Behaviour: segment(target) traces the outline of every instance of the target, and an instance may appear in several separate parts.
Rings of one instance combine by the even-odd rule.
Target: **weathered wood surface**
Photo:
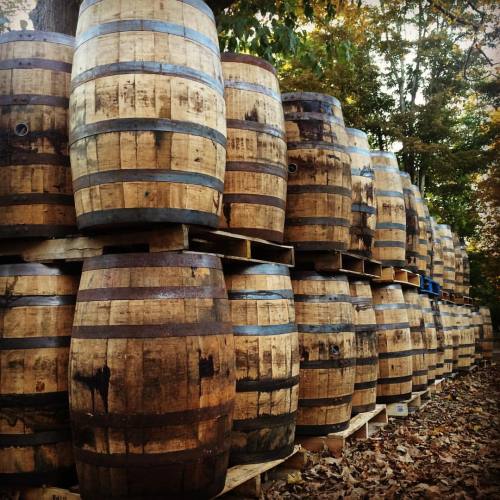
[[[428,372],[428,385],[431,386],[434,382],[436,378],[437,362],[437,336],[433,310],[431,304],[430,300],[427,294],[419,294],[419,303],[422,310],[424,325],[424,342],[426,349]]]
[[[442,301],[437,301],[436,312],[435,318],[438,336],[438,350],[442,350],[443,354],[443,367],[442,376],[450,376],[453,371],[453,333],[454,327],[451,312],[451,306]]]
[[[87,259],[84,265],[76,306],[70,358],[70,406],[74,439],[74,450],[82,496],[89,499],[110,497],[133,498],[155,497],[210,498],[223,489],[228,461],[235,387],[233,334],[221,262],[216,256],[205,254],[167,252],[163,253],[106,255]]]
[[[377,324],[373,303],[370,281],[366,280],[350,279],[349,284],[353,307],[354,328],[356,335],[356,373],[352,406],[352,415],[374,410],[376,404],[378,369]]]
[[[226,171],[224,186],[223,207],[220,227],[234,232],[279,242],[283,240],[288,171],[283,110],[279,85],[275,69],[264,60],[245,54],[224,53],[222,57],[222,66],[224,79],[228,137]]]
[[[264,462],[288,456],[293,452],[299,388],[299,348],[292,289],[289,270],[286,266],[266,264],[263,265],[226,266],[225,275],[234,333],[236,368],[236,395],[231,444],[230,465]]]
[[[462,249],[460,240],[457,234],[454,231],[452,234],[453,243],[455,258],[455,293],[464,295],[464,262],[462,253]]]
[[[455,291],[455,280],[456,264],[454,247],[451,229],[450,226],[443,224],[439,224],[437,227],[439,231],[441,239],[441,243],[443,250],[443,289],[447,291]]]
[[[382,151],[371,151],[372,167],[375,173],[375,186],[377,209],[377,219],[373,257],[387,266],[404,267],[406,262],[406,214],[402,183],[396,157],[393,153]]]
[[[458,310],[458,320],[460,335],[459,355],[458,364],[458,371],[466,370],[474,363],[475,355],[475,343],[474,326],[472,323],[472,317],[468,306],[461,305],[460,306],[456,306]]]
[[[405,268],[415,272],[419,270],[420,243],[419,242],[420,232],[417,203],[415,193],[412,189],[411,178],[407,172],[400,172],[403,190],[406,219],[406,259]]]
[[[402,291],[401,285],[397,284],[389,285],[374,285],[372,289],[374,305],[378,327],[378,351],[379,361],[378,366],[377,403],[392,403],[402,401],[408,398],[412,391],[412,354],[410,328],[407,310]]]
[[[432,235],[431,233],[430,220],[426,215],[425,206],[425,200],[423,199],[419,189],[416,185],[411,184],[410,188],[412,191],[415,198],[418,221],[418,234],[417,257],[417,269],[419,273],[429,275],[428,270],[428,266],[430,268],[432,256],[432,248],[430,247]]]
[[[352,194],[351,182],[350,157],[347,151],[347,137],[339,101],[331,96],[305,92],[283,94],[289,166],[285,236],[285,241],[293,244],[298,250],[335,250],[346,251],[350,244],[350,237]]]
[[[297,435],[322,435],[342,430],[347,427],[350,419],[356,372],[356,342],[353,321],[354,321],[348,279],[343,275],[319,274],[313,271],[292,271],[292,284],[294,292],[297,325],[299,334],[300,361],[299,407],[297,421]]]
[[[112,0],[103,0],[99,2],[83,2],[79,17],[72,80],[72,92],[70,102],[70,150],[78,225],[82,229],[96,229],[107,226],[126,226],[170,222],[191,223],[217,227],[221,211],[225,164],[226,128],[222,72],[217,34],[212,13],[204,2],[188,2],[153,0],[128,0],[118,3]]]
[[[39,485],[72,485],[76,480],[72,452],[68,400],[68,366],[71,331],[80,271],[79,267],[53,266],[30,264],[0,264],[0,484],[4,486]]]
[[[74,48],[74,38],[60,34],[35,31],[11,31],[0,36],[0,238],[61,236],[75,231],[76,224],[68,150],[68,106],[70,74]]]
[[[444,256],[443,245],[440,231],[438,225],[435,220],[431,216],[432,242],[432,255],[431,270],[430,275],[432,279],[442,287],[444,283]]]

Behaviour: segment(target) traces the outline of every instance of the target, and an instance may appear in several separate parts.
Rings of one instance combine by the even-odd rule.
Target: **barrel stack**
[[[418,240],[417,263],[417,269],[420,275],[430,275],[428,268],[431,264],[433,254],[430,246],[432,239],[429,242],[429,237],[428,230],[430,233],[430,219],[427,218],[425,208],[426,206],[419,189],[416,185],[411,184],[411,189],[415,198],[418,221]]]
[[[412,271],[417,272],[419,268],[420,244],[419,240],[420,236],[420,231],[417,204],[415,193],[411,187],[411,180],[410,175],[406,172],[400,172],[404,198],[406,222],[406,239],[405,252],[406,262],[404,267]]]

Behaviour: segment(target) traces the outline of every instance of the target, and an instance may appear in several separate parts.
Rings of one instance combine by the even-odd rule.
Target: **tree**
[[[74,36],[76,32],[79,8],[82,0],[38,0],[35,7],[30,14],[30,18],[33,22],[34,28],[38,30],[58,32]]]

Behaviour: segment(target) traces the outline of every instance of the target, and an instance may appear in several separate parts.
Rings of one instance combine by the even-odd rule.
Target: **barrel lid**
[[[282,102],[305,101],[321,101],[335,106],[341,108],[341,104],[339,100],[332,96],[326,94],[310,92],[291,92],[282,94]]]
[[[230,52],[222,52],[221,55],[221,62],[232,62],[246,64],[254,65],[271,72],[274,75],[278,74],[277,73],[276,69],[272,64],[267,61],[263,59],[250,54]]]
[[[16,31],[12,31],[0,34],[0,44],[14,42],[29,41],[46,42],[66,45],[72,47],[75,45],[75,38],[71,36],[60,33],[31,30],[18,30]]]
[[[368,138],[367,134],[363,131],[359,129],[347,127],[345,129],[348,134],[353,135],[367,139]]]

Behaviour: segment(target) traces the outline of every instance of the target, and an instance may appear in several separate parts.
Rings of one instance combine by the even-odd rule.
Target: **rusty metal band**
[[[274,91],[270,88],[265,86],[253,83],[243,81],[231,80],[224,80],[224,89],[232,89],[253,92],[259,93],[267,96],[279,102],[281,107],[281,96],[278,92]]]
[[[215,177],[200,173],[162,169],[121,169],[98,172],[86,175],[77,178],[73,180],[73,189],[76,191],[104,184],[135,182],[163,182],[196,185],[210,188],[222,193],[224,189],[224,182]]]
[[[416,351],[416,350],[411,349],[411,350],[402,351],[390,352],[379,352],[378,356],[379,360],[392,359],[404,357],[410,357],[414,355]]]
[[[71,441],[71,431],[68,425],[68,429],[49,431],[36,432],[32,434],[0,434],[0,447],[24,447],[46,445],[54,444],[67,441]]]
[[[373,380],[373,381],[360,382],[356,382],[354,385],[354,390],[363,390],[367,389],[376,388],[377,384],[377,380]]]
[[[424,328],[429,329],[434,329],[435,327],[435,323],[433,322],[431,323],[424,323]]]
[[[45,238],[62,237],[76,233],[76,226],[60,225],[53,225],[39,224],[35,225],[29,224],[15,224],[13,225],[0,225],[0,239],[17,238]]]
[[[69,98],[65,97],[48,95],[28,94],[16,94],[14,95],[0,95],[0,106],[29,105],[42,105],[56,107],[69,108]]]
[[[229,300],[272,300],[293,299],[294,297],[293,291],[290,289],[282,289],[280,290],[231,290],[227,293]]]
[[[347,294],[295,294],[294,299],[295,302],[318,303],[338,303],[338,302],[351,304],[351,296]],[[350,326],[352,327],[352,323]]]
[[[49,307],[73,305],[76,304],[76,297],[72,295],[44,296],[39,295],[37,296],[0,296],[0,307],[4,308],[31,307]]]
[[[29,151],[24,152],[20,151],[13,151],[15,152],[6,151],[0,158],[0,167],[14,167],[24,165],[32,165],[55,166],[70,167],[70,156],[55,154],[38,153]]]
[[[285,210],[286,206],[286,201],[278,197],[265,195],[255,194],[232,193],[230,194],[223,194],[223,203],[236,204],[251,204],[269,206]]]
[[[411,373],[410,375],[395,377],[379,378],[378,380],[378,384],[396,384],[408,382],[411,382],[413,377]]]
[[[153,118],[123,118],[121,119],[115,119],[105,120],[95,123],[79,126],[70,132],[70,145],[82,139],[93,136],[102,134],[120,132],[167,132],[198,136],[215,142],[224,147],[226,146],[226,136],[217,130],[206,126],[195,123],[177,120],[173,120]]]
[[[373,306],[373,300],[371,296],[366,297],[360,296],[352,296],[351,298],[351,302],[353,305],[368,306]],[[371,282],[367,281],[369,282],[361,282],[362,285],[368,284],[370,287],[369,283]]]
[[[275,176],[288,180],[288,170],[286,166],[279,165],[273,164],[268,163],[264,164],[254,162],[236,161],[227,161],[226,164],[226,172],[237,172],[235,171],[267,174]]]
[[[356,358],[341,358],[337,359],[318,360],[310,361],[300,361],[300,369],[303,370],[331,369],[341,369],[356,366]]]
[[[306,435],[315,436],[320,436],[342,431],[348,428],[350,420],[334,424],[320,425],[296,425],[296,431],[297,435],[301,435],[308,436]]]
[[[403,231],[407,231],[407,227],[406,224],[397,223],[389,222],[377,222],[376,227],[376,229],[395,229]]]
[[[37,393],[29,394],[6,394],[0,395],[0,407],[5,408],[19,407],[24,408],[29,408],[33,407],[40,408],[46,408],[53,406],[60,406],[67,408],[69,403],[67,391],[62,391],[58,392]]]
[[[351,207],[351,208],[353,212],[357,212],[366,213],[372,215],[377,213],[377,208],[366,204],[353,203]],[[368,230],[374,233],[374,231],[370,229]],[[364,228],[362,229],[366,229],[368,228]]]
[[[0,276],[51,276],[74,275],[79,274],[75,266],[64,264],[59,264],[55,265],[35,263],[22,263],[18,264],[4,264],[0,265]]]
[[[282,101],[285,102],[310,101],[321,101],[339,108],[341,108],[341,104],[338,99],[330,95],[312,92],[291,92],[289,93],[284,93],[282,96]]]
[[[299,399],[299,407],[305,408],[306,407],[316,407],[333,406],[337,406],[345,404],[349,404],[352,400],[352,393],[347,395],[342,396],[327,398],[305,399]]]
[[[169,76],[178,77],[191,80],[206,85],[223,97],[224,89],[222,82],[212,77],[208,74],[185,66],[163,63],[152,61],[126,61],[107,64],[94,67],[77,75],[72,78],[71,85],[72,90],[83,84],[96,79],[110,76],[128,74],[153,74],[163,76]]]
[[[425,326],[424,325],[420,326],[420,325],[418,326],[410,326],[410,332],[413,333],[418,333],[423,334]]]
[[[75,459],[85,464],[93,465],[98,467],[121,468],[138,467],[136,468],[159,467],[167,465],[174,465],[186,462],[198,462],[209,459],[211,464],[215,457],[226,454],[229,450],[231,440],[227,440],[222,444],[215,443],[190,449],[161,453],[139,454],[109,454],[90,451],[75,447],[74,450]]]
[[[372,366],[377,365],[378,361],[378,355],[376,356],[361,358],[357,358],[356,361],[356,366]]]
[[[377,396],[377,403],[384,404],[388,404],[400,402],[405,401],[411,398],[412,395],[411,390],[410,392],[401,394],[393,395],[381,396]]]
[[[21,194],[0,196],[0,206],[27,205],[43,204],[52,205],[59,205],[74,206],[74,195],[41,193],[29,193],[27,194]]]
[[[339,282],[348,283],[348,279],[346,275],[342,275],[323,273],[319,273],[315,271],[298,271],[292,268],[291,275],[293,280],[298,280],[321,281],[332,281]]]
[[[285,112],[284,116],[286,121],[290,121],[294,122],[299,121],[310,121],[328,123],[336,123],[344,127],[344,120],[334,115],[319,112],[311,111],[302,111],[300,112]],[[336,133],[332,133],[333,136],[336,137]]]
[[[346,153],[345,147],[339,143],[320,141],[298,141],[294,142],[287,142],[287,150],[314,149],[323,149],[330,150],[338,152]],[[340,160],[340,157],[335,159]]]
[[[274,264],[271,263],[267,264],[256,264],[248,265],[244,267],[240,267],[239,263],[234,270],[226,271],[225,274],[230,275],[273,275],[290,276],[290,272],[289,267],[281,264]]]
[[[388,240],[377,240],[374,245],[375,247],[380,248],[401,248],[405,249],[407,243],[403,242]],[[401,263],[400,265],[396,265],[396,267],[401,267]],[[403,262],[403,266],[404,265],[404,261],[396,261],[399,262]],[[388,261],[383,261],[386,262]]]
[[[141,414],[91,413],[84,411],[71,411],[71,421],[80,426],[92,426],[117,429],[135,429],[159,427],[164,426],[195,423],[217,419],[221,417],[228,417],[233,407],[233,401],[219,405],[158,414]]]
[[[324,334],[335,333],[354,332],[354,325],[351,323],[339,323],[337,324],[297,324],[297,332],[301,333]]]
[[[390,304],[384,303],[386,304],[376,304],[373,306],[376,311],[393,310],[407,310],[409,306],[405,303],[394,303]]]
[[[378,331],[379,328],[377,324],[360,324],[358,325],[354,325],[354,329],[355,333],[361,334],[365,333],[366,334],[372,334]]]
[[[77,216],[78,227],[82,230],[90,228],[94,229],[105,228],[111,226],[115,228],[122,226],[129,228],[139,226],[159,224],[170,223],[180,223],[200,225],[217,228],[220,222],[218,214],[210,213],[196,210],[172,208],[168,209],[162,208],[131,208],[129,209],[115,209],[96,211],[83,214]]]
[[[97,288],[78,291],[78,302],[102,301],[117,300],[125,300],[129,301],[136,300],[160,300],[201,298],[216,299],[223,299],[227,297],[225,289],[211,286],[170,286],[166,287],[137,287]]]
[[[268,71],[275,75],[277,74],[276,69],[270,63],[263,59],[247,54],[236,53],[230,52],[222,52],[221,55],[221,62],[229,62],[253,65],[259,67]]]
[[[326,194],[334,194],[351,198],[352,196],[352,190],[341,186],[327,185],[288,185],[287,190],[287,194],[317,193]]]
[[[43,69],[68,73],[71,73],[72,68],[72,64],[60,61],[37,58],[20,58],[16,59],[8,59],[0,60],[0,70],[16,70]]]
[[[295,427],[295,423],[297,416],[297,411],[293,412],[277,415],[269,415],[267,414],[253,418],[245,419],[237,419],[233,420],[233,425],[232,429],[236,431],[250,431],[254,430],[259,431],[266,428],[271,428],[292,425]]]
[[[17,30],[0,34],[0,44],[5,43],[24,41],[33,41],[53,43],[65,45],[74,48],[75,38],[71,36],[59,33],[52,32],[24,30]]]
[[[329,217],[299,217],[295,218],[286,218],[286,225],[291,226],[299,226],[318,225],[333,226],[350,227],[350,223],[349,219],[345,218]]]
[[[191,28],[179,24],[157,20],[145,19],[132,19],[126,20],[112,21],[96,25],[77,37],[75,44],[76,50],[85,43],[94,38],[111,34],[126,32],[142,32],[161,33],[169,35],[178,36],[196,43],[203,47],[205,47],[215,54],[219,59],[220,55],[219,44],[209,37]]]
[[[236,392],[271,392],[285,389],[289,389],[299,384],[299,375],[291,377],[278,379],[245,380],[245,379],[236,381]]]
[[[259,133],[263,133],[285,140],[285,134],[284,130],[265,124],[253,121],[245,120],[227,119],[227,129],[235,129],[248,130],[253,131]]]
[[[73,327],[72,338],[79,339],[136,339],[178,337],[186,337],[193,336],[200,337],[218,335],[232,335],[232,324],[223,322],[212,322],[206,321],[198,323],[174,323],[154,325],[147,324],[143,325],[79,325]]]
[[[425,376],[428,374],[428,370],[426,369],[422,370],[413,370],[412,372],[412,376],[414,377],[418,377]]]
[[[91,257],[84,260],[83,272],[88,271],[101,269],[120,268],[157,267],[190,267],[209,268],[222,270],[222,265],[219,257],[208,254],[192,254],[168,252],[154,252],[146,254],[144,253],[112,254]]]
[[[297,325],[294,323],[286,323],[288,324],[266,325],[233,325],[233,332],[235,336],[270,336],[295,333],[297,332]]]
[[[49,348],[70,347],[71,336],[58,336],[56,337],[38,337],[16,338],[0,338],[0,351],[5,350],[19,350],[30,349]]]

